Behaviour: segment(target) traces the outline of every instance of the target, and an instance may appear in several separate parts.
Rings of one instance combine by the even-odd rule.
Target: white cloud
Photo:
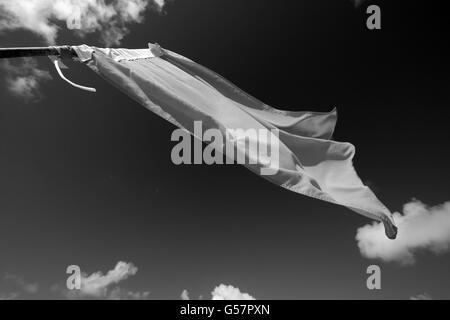
[[[18,64],[13,64],[8,60],[3,61],[0,66],[4,71],[6,75],[5,80],[7,88],[13,95],[21,98],[27,101],[34,101],[39,100],[42,96],[40,89],[40,84],[53,78],[52,77],[49,72],[38,68],[37,61],[32,58],[22,58]]]
[[[214,289],[212,293],[212,300],[255,300],[255,298],[246,293],[241,293],[240,289],[234,287],[230,285],[227,285],[221,284]]]
[[[20,294],[16,292],[13,292],[9,293],[0,293],[0,300],[15,300]]]
[[[96,299],[123,300],[136,300],[147,299],[150,293],[148,292],[135,292],[123,289],[116,286],[118,283],[123,281],[136,274],[138,269],[134,264],[120,261],[116,265],[114,269],[109,271],[105,274],[99,271],[89,275],[83,274],[81,280],[81,288],[78,290],[63,290],[63,294],[70,299],[87,299],[91,298]]]
[[[147,291],[143,292],[134,292],[129,290],[125,290],[118,287],[117,287],[112,290],[111,291],[107,297],[107,299],[112,300],[145,300],[149,298],[150,292]]]
[[[81,291],[86,294],[96,296],[102,296],[108,287],[113,284],[116,284],[128,278],[128,277],[136,274],[138,269],[132,263],[128,263],[120,261],[118,262],[113,270],[108,271],[106,275],[103,275],[102,272],[96,272],[86,277],[82,277],[81,284]]]
[[[354,3],[355,7],[357,7],[362,4],[365,0],[350,0]]]
[[[25,281],[22,277],[15,275],[11,274],[7,274],[4,278],[6,280],[14,282],[20,289],[26,293],[31,294],[35,294],[39,291],[39,287],[37,283],[29,283]]]
[[[394,213],[394,218],[398,226],[398,235],[396,240],[389,240],[385,238],[382,224],[376,222],[358,229],[356,237],[361,254],[367,258],[376,259],[380,259],[387,262],[397,262],[403,265],[410,265],[416,262],[415,254],[421,250],[428,250],[438,254],[448,251],[450,247],[450,201],[441,205],[429,207],[416,199],[404,205],[403,211],[403,215],[399,213]]]
[[[432,297],[427,293],[422,293],[424,294],[420,294],[414,297],[410,297],[410,300],[432,300]]]
[[[37,1],[23,0],[0,0],[0,31],[24,29],[32,32],[44,39],[49,44],[55,44],[61,22],[65,23],[67,28],[73,30],[80,36],[95,32],[100,32],[102,42],[107,46],[118,45],[125,35],[129,33],[128,25],[132,23],[139,23],[143,21],[143,14],[149,7],[160,11],[165,4],[165,0],[113,0],[109,1],[101,0],[41,0]]]
[[[39,290],[39,287],[37,283],[30,283],[25,281],[24,278],[13,274],[6,274],[2,280],[7,281],[13,283],[16,288],[14,291],[5,293],[6,292],[0,292],[0,300],[12,300],[16,299],[24,293],[30,295],[37,294]]]
[[[187,290],[183,290],[180,297],[181,297],[182,300],[190,300],[189,296],[189,292]]]
[[[240,289],[229,285],[220,284],[219,286],[215,287],[211,294],[212,296],[212,300],[255,300],[255,298],[246,293],[241,293]],[[189,293],[186,289],[181,292],[180,298],[183,300],[190,300]],[[202,301],[203,297],[201,294],[198,299]]]

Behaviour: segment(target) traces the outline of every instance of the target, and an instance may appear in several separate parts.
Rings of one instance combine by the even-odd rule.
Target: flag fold
[[[226,137],[225,143],[235,143],[237,150],[233,157],[243,154],[249,163],[243,165],[268,180],[291,191],[343,206],[372,219],[383,222],[387,238],[395,239],[397,232],[391,213],[377,198],[371,190],[361,182],[351,162],[355,153],[355,148],[351,143],[331,141],[337,118],[337,113],[335,109],[327,113],[303,111],[295,112],[276,109],[260,101],[246,93],[216,73],[193,61],[169,50],[163,49],[158,45],[149,44],[149,49],[105,49],[83,45],[71,47],[77,52],[78,59],[106,80],[146,108],[179,127],[195,135],[194,122],[201,121],[204,130],[217,129]],[[270,138],[258,140],[272,152],[276,150],[278,158],[275,168],[260,152],[261,145],[255,150],[249,150],[248,146],[252,142],[229,134],[233,130],[268,130]],[[261,174],[262,169],[274,169],[271,174]],[[245,138],[251,140],[251,135]]]

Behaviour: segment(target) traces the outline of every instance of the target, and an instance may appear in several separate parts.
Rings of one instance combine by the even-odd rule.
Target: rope
[[[54,59],[53,62],[58,73],[61,78],[68,83],[73,86],[79,89],[84,90],[90,92],[96,92],[96,89],[94,88],[83,86],[76,84],[66,78],[63,74],[60,68],[59,63],[59,59]]]

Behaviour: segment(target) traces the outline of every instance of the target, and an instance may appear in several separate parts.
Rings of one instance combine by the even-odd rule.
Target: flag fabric
[[[275,145],[279,157],[275,173],[260,176],[278,185],[294,192],[347,207],[355,212],[384,223],[386,236],[393,240],[396,236],[397,230],[390,212],[377,198],[371,190],[362,183],[353,166],[352,159],[355,153],[355,147],[351,144],[331,140],[337,119],[336,109],[328,113],[283,111],[271,107],[246,93],[216,73],[189,59],[157,45],[149,44],[149,49],[108,49],[86,46],[73,46],[79,60],[109,82],[146,108],[179,127],[188,131],[199,139],[194,122],[201,121],[203,130],[216,129],[223,133],[227,143],[235,143],[237,150],[233,157],[244,154],[249,163],[243,164],[257,174],[273,165],[256,151],[247,149],[247,144],[238,137],[229,134],[230,130],[240,129],[269,130],[277,134],[270,134],[270,139],[262,139],[269,149]]]

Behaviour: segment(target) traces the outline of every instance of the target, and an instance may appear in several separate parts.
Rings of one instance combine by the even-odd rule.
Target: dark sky
[[[121,285],[131,290],[150,291],[153,299],[177,299],[184,288],[193,296],[206,295],[219,283],[231,284],[260,299],[303,299],[320,298],[403,299],[425,292],[436,298],[450,298],[450,256],[420,253],[417,264],[407,267],[362,258],[355,240],[356,229],[371,221],[344,208],[292,193],[267,182],[241,166],[175,166],[170,160],[172,125],[143,108],[80,64],[68,62],[67,76],[75,82],[98,88],[96,95],[77,90],[60,81],[47,58],[39,58],[39,66],[50,70],[55,79],[42,84],[43,99],[35,103],[26,103],[10,95],[3,86],[0,93],[0,274],[13,273],[41,285],[40,298],[54,297],[46,288],[56,283],[65,284],[67,265],[76,264],[88,273],[111,270],[118,260],[131,261],[139,268],[139,272]],[[355,166],[360,176],[392,211],[400,211],[404,203],[416,198],[432,206],[449,200],[449,87],[447,14],[441,7],[444,1],[368,1],[358,8],[347,0],[282,1],[176,0],[167,4],[164,14],[148,12],[144,23],[132,27],[121,46],[129,48],[145,48],[148,42],[156,42],[218,72],[255,97],[279,109],[328,111],[337,106],[339,119],[334,136],[335,140],[352,142],[357,148]],[[0,34],[1,47],[43,45],[42,40],[26,31]],[[379,4],[382,10],[382,30],[370,31],[365,26],[367,4]],[[374,263],[380,265],[382,272],[382,290],[373,292],[366,288],[366,267]],[[82,40],[65,30],[58,37],[59,44],[85,44],[101,46],[94,34]],[[9,290],[6,283],[0,282],[0,289]]]

